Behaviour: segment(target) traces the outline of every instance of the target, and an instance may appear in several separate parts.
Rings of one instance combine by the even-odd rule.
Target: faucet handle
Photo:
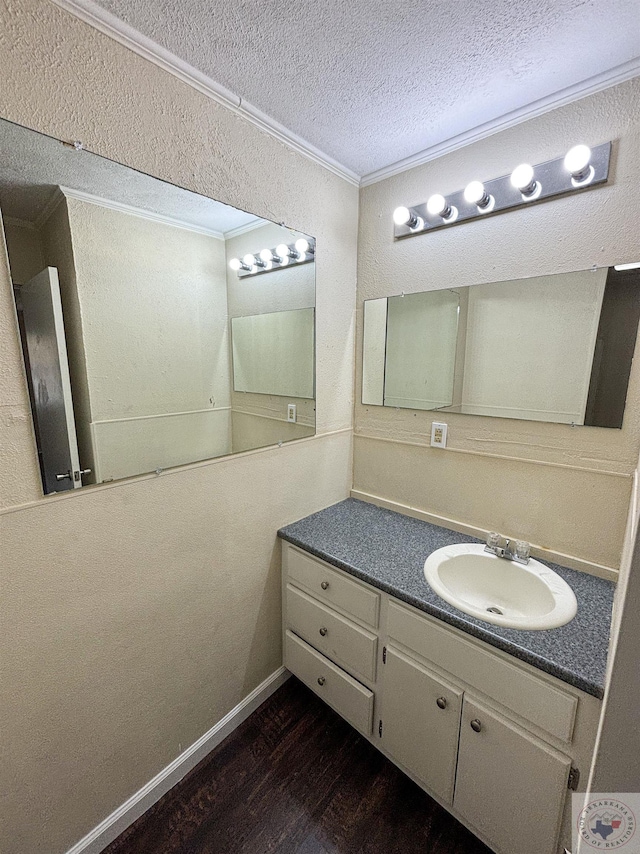
[[[530,557],[530,544],[526,541],[521,540],[517,540],[515,544],[515,553],[518,558],[522,560],[528,561]]]
[[[486,546],[490,549],[494,550],[498,548],[501,539],[501,535],[496,532],[490,532],[487,538],[486,542]]]

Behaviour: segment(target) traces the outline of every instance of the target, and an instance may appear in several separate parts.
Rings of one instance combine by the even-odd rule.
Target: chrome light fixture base
[[[453,210],[457,210],[457,216],[448,222],[442,216],[429,213],[426,202],[408,207],[412,214],[423,221],[424,225],[421,229],[412,229],[405,225],[394,224],[394,236],[396,240],[407,238],[458,225],[473,219],[484,219],[510,209],[529,206],[554,197],[587,190],[607,182],[612,144],[608,142],[592,148],[589,164],[583,180],[576,180],[564,165],[564,156],[534,166],[535,192],[528,197],[512,185],[510,175],[483,182],[485,194],[494,200],[490,210],[480,209],[477,204],[466,200],[464,189],[447,195],[446,204]]]

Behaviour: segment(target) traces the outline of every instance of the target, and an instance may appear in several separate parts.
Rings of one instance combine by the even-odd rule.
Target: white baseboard
[[[280,667],[265,680],[223,718],[167,766],[70,849],[66,854],[98,854],[175,785],[211,751],[231,733],[289,678],[290,674],[284,667]]]

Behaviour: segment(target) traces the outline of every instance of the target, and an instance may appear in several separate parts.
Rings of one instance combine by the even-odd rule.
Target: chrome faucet
[[[529,563],[530,557],[530,544],[522,540],[517,540],[513,546],[510,538],[506,538],[496,532],[491,532],[488,537],[486,542],[485,551],[494,554],[498,557],[525,565]],[[502,540],[505,545],[500,545]]]

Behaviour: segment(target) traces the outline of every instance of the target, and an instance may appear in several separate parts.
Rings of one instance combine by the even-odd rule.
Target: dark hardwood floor
[[[492,854],[479,841],[296,679],[292,678],[178,784],[106,849],[105,854],[282,854],[443,854]]]

